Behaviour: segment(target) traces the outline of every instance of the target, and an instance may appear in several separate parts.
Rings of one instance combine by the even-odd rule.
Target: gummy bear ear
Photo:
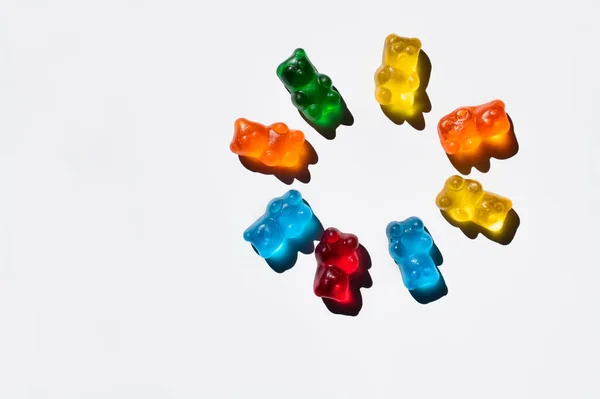
[[[446,135],[451,132],[454,128],[454,125],[449,117],[443,117],[438,124],[438,131],[442,133],[442,135]]]
[[[407,221],[414,230],[418,231],[422,231],[424,226],[424,225],[421,219],[417,217],[412,217],[407,220]]]
[[[291,205],[295,205],[299,204],[302,200],[302,196],[300,192],[296,190],[289,190],[284,197],[285,201],[289,204]]]
[[[355,235],[351,234],[349,234],[347,238],[346,238],[344,242],[347,247],[351,249],[357,249],[358,247],[358,239]]]
[[[252,232],[249,228],[248,230],[244,231],[243,236],[244,240],[248,242],[251,242],[252,236]]]
[[[250,122],[250,121],[244,118],[238,118],[234,123],[234,131],[236,135],[242,132],[249,126]]]
[[[386,235],[390,238],[397,238],[401,236],[402,232],[402,225],[398,222],[390,222],[387,227],[386,230]]]
[[[417,38],[412,38],[408,40],[408,44],[413,46],[417,49],[415,50],[420,50],[422,46],[422,42]]]
[[[332,244],[338,241],[339,239],[339,233],[340,233],[337,229],[333,228],[330,228],[326,229],[323,235],[323,240],[330,244]]]
[[[496,100],[491,101],[489,104],[490,106],[499,108],[503,110],[505,109],[505,103],[501,100],[496,99]]]
[[[461,122],[471,118],[472,115],[470,110],[465,107],[461,108],[460,108],[455,111],[455,115],[457,118],[459,122]]]
[[[450,197],[441,194],[437,196],[436,200],[436,204],[438,208],[442,210],[446,210],[450,208],[452,205],[452,201]]]
[[[452,190],[457,191],[463,188],[465,181],[463,177],[456,175],[454,175],[449,178],[448,178],[446,182],[446,186]]]
[[[293,57],[296,59],[305,59],[307,58],[305,50],[302,48],[298,48],[294,50]]]
[[[282,208],[284,202],[280,199],[274,199],[268,204],[267,209],[268,214],[275,214],[279,212]]]
[[[394,42],[399,38],[399,36],[393,33],[392,33],[388,35],[385,40],[388,45],[390,45]]]
[[[270,127],[273,131],[279,134],[285,134],[289,132],[289,128],[288,127],[285,123],[279,122],[275,123],[273,123]]]
[[[282,62],[277,68],[276,73],[280,80],[284,80],[283,79],[285,68],[287,68],[287,62]]]

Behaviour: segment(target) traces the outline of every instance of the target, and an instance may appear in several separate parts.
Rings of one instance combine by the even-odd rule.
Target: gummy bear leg
[[[339,104],[341,100],[341,98],[340,94],[334,91],[330,91],[327,95],[326,100],[327,104],[334,105]]]
[[[275,153],[271,151],[267,151],[261,155],[261,160],[266,166],[272,167],[276,166],[279,162],[279,158],[276,153]]]
[[[386,105],[390,104],[392,98],[392,94],[390,90],[386,88],[380,87],[378,87],[375,94],[377,102],[381,104],[382,105]]]
[[[310,106],[306,108],[306,114],[309,119],[309,120],[314,121],[318,120],[322,115],[322,109],[319,105],[315,104],[311,104]]]
[[[401,109],[405,110],[405,112],[409,113],[412,111],[411,108],[413,106],[414,102],[414,92],[408,92],[400,94],[400,101],[398,105]]]
[[[281,160],[281,162],[282,166],[287,167],[291,167],[295,166],[298,162],[299,161],[299,157],[297,153],[292,152],[288,152],[286,153],[285,153]]]

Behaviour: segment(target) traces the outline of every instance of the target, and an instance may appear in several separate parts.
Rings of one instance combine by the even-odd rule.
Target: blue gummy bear
[[[389,241],[389,253],[399,267],[401,272],[404,284],[408,290],[418,289],[428,287],[436,284],[440,278],[440,274],[431,255],[433,245],[433,238],[425,231],[423,221],[417,217],[411,217],[402,222],[390,222],[385,230]]]
[[[282,196],[274,199],[269,202],[265,213],[245,231],[243,235],[245,240],[251,243],[261,257],[265,259],[269,259],[283,249],[287,240],[301,236],[307,228],[313,217],[312,209],[303,201],[301,193],[296,190],[291,190]]]

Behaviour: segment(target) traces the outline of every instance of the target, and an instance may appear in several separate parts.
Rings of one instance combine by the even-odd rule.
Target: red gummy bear
[[[339,302],[348,302],[350,299],[350,285],[349,276],[337,267],[333,266],[318,266],[314,282],[314,292],[319,297],[327,298],[335,300]]]
[[[315,249],[315,254],[317,262],[317,269],[314,282],[314,291],[317,296],[334,300],[341,303],[346,303],[351,301],[353,297],[350,282],[350,275],[357,271],[360,265],[359,248],[358,238],[352,234],[345,234],[334,228],[328,228],[324,233],[320,242]]]
[[[358,239],[354,234],[345,234],[334,228],[328,228],[324,233],[320,242],[315,249],[316,260],[318,265],[334,265],[346,273],[349,274],[353,273],[359,266],[359,255],[358,250],[359,246]]]

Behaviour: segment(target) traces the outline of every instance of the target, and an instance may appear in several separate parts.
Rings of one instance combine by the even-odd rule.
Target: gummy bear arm
[[[326,89],[330,89],[332,86],[332,81],[330,77],[324,74],[319,74],[318,77],[318,79],[322,86],[326,88]]]
[[[424,252],[429,253],[429,252],[433,246],[433,241],[432,237],[428,234],[423,234],[422,238],[421,236],[420,244],[422,247],[424,251]]]
[[[308,96],[304,93],[301,91],[298,91],[291,94],[292,103],[298,108],[305,107],[310,104],[308,104]]]
[[[391,68],[385,65],[381,65],[377,70],[375,74],[375,79],[376,85],[381,85],[386,83],[391,80],[392,74]]]

